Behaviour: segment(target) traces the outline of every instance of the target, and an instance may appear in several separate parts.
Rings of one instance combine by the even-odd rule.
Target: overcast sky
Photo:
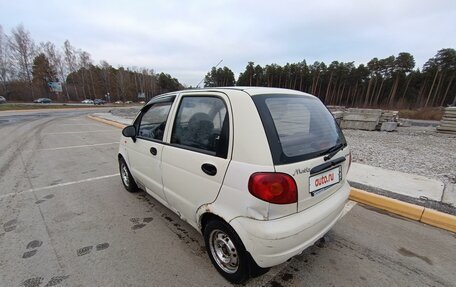
[[[355,61],[355,64],[366,63],[374,57],[382,58],[402,52],[411,52],[419,68],[441,48],[456,48],[456,0],[377,0],[290,1],[286,0],[274,1],[221,1],[217,0],[203,1],[97,1],[54,1],[44,0],[38,1],[0,0],[0,24],[8,34],[11,29],[21,23],[30,31],[35,42],[50,41],[61,47],[67,38],[74,47],[90,52],[95,63],[105,60],[115,67],[122,65],[153,68],[157,72],[169,73],[183,83],[194,86],[200,81],[210,68],[223,59],[221,66],[227,66],[232,69],[237,77],[249,60],[261,64],[296,62],[305,59],[308,64],[319,60],[328,64],[332,61]]]

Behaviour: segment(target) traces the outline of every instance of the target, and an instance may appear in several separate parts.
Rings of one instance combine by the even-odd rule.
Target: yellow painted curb
[[[350,199],[359,202],[372,206],[385,210],[389,211],[407,218],[419,221],[424,210],[424,207],[408,203],[398,200],[379,195],[361,190],[352,188],[350,195]]]
[[[118,123],[118,122],[108,120],[93,116],[90,115],[87,117],[93,120],[101,122],[115,127],[122,129],[126,127],[126,125]]]
[[[456,216],[451,215],[441,212],[427,208],[425,208],[424,212],[420,221],[427,224],[435,226],[454,232],[456,232]]]
[[[444,229],[449,231],[456,232],[456,216],[448,214],[424,207],[379,195],[352,187],[350,195],[350,199],[364,204],[388,211],[395,214],[430,225]]]

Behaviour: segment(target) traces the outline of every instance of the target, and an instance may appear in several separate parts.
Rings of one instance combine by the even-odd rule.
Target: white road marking
[[[341,218],[347,214],[357,203],[357,202],[350,200],[345,204],[345,205],[342,212]]]
[[[62,132],[46,133],[42,134],[45,135],[52,135],[69,134],[75,134],[88,133],[92,133],[109,132],[117,132],[118,134],[119,130],[117,129],[113,129],[111,130],[101,130],[89,131],[85,131],[67,132]]]
[[[39,149],[33,150],[27,150],[23,152],[47,151],[62,150],[68,149],[79,148],[81,148],[107,145],[119,144],[119,142],[111,142],[109,143],[104,143],[85,145],[79,145],[62,147],[50,148]]]
[[[97,124],[56,124],[58,125],[54,125],[57,126],[101,126]]]
[[[46,186],[27,190],[17,193],[10,193],[2,195],[0,195],[0,199],[7,198],[5,197],[13,196],[18,194],[28,192],[26,193],[44,190],[53,189],[53,188],[66,186],[83,183],[109,178],[119,176],[119,172],[115,174],[108,175],[96,177],[81,180],[57,184],[56,185]]]

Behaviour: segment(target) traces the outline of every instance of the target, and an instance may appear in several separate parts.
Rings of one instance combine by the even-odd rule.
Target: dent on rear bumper
[[[236,231],[257,264],[261,267],[270,267],[284,262],[290,258],[301,253],[305,249],[313,244],[326,233],[330,230],[340,217],[350,191],[350,186],[346,183],[335,193],[323,201],[301,212],[285,217],[274,220],[262,221],[244,217],[239,217],[232,220],[230,224]]]

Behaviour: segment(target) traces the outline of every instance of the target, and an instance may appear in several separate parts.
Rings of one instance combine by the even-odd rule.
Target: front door
[[[230,143],[230,130],[229,103],[228,98],[223,94],[189,93],[181,96],[177,112],[174,121],[168,145],[164,146],[162,160],[163,183],[166,197],[170,206],[191,224],[196,225],[196,211],[201,205],[215,201],[221,187],[230,159],[229,149]]]
[[[146,191],[154,195],[159,201],[166,202],[166,198],[164,194],[163,187],[161,167],[161,160],[163,148],[163,138],[168,116],[174,97],[159,102],[150,104],[144,108],[136,120],[135,125],[137,132],[136,141],[130,142],[127,146],[128,157],[130,162],[130,169],[134,177],[142,183],[146,187]]]

